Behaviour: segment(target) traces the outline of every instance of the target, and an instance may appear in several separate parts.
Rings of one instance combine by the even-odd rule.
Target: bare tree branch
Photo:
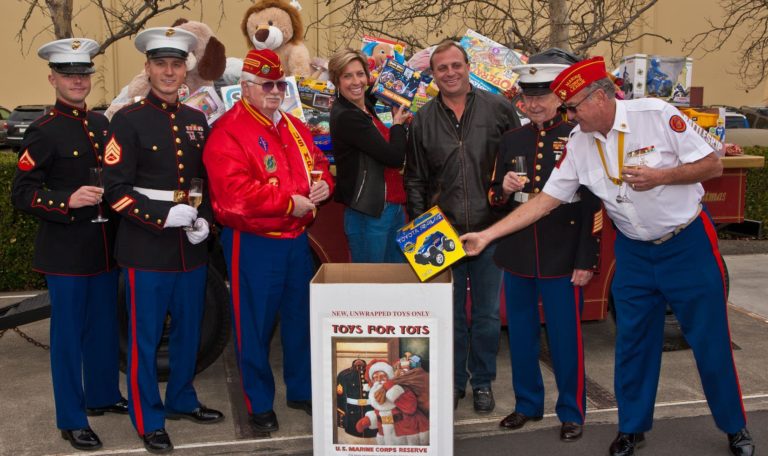
[[[406,43],[414,52],[447,37],[461,37],[468,27],[499,42],[529,54],[538,52],[555,43],[585,56],[597,43],[608,43],[615,57],[626,45],[643,37],[649,36],[670,41],[666,37],[650,32],[639,32],[637,25],[642,24],[642,16],[656,4],[658,0],[421,0],[344,0],[339,2],[327,0],[315,0],[326,12],[307,27],[328,32],[332,29],[341,34],[334,34],[334,42],[327,43],[329,51],[348,44],[356,45],[362,35],[369,34],[394,38]]]
[[[735,71],[728,72],[739,77],[744,88],[753,89],[766,79],[768,67],[768,0],[721,0],[719,3],[722,10],[716,23],[707,18],[708,29],[695,35],[683,42],[683,50],[701,55],[711,52],[721,50],[727,42],[737,41],[738,47],[738,65]]]

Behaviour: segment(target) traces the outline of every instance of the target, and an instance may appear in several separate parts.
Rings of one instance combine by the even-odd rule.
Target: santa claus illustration
[[[362,433],[364,429],[377,429],[376,442],[380,445],[429,445],[429,420],[418,407],[417,397],[409,387],[396,384],[392,381],[394,377],[394,369],[386,360],[374,359],[368,365],[366,376],[371,388],[369,394],[369,402],[373,409],[357,422],[356,427],[357,431]],[[384,394],[379,393],[383,390]]]

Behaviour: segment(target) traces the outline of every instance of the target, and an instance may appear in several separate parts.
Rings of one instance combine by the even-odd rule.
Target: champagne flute
[[[102,168],[98,167],[89,168],[89,185],[103,189],[104,188],[103,181]],[[90,221],[93,223],[106,223],[109,219],[102,216],[102,209],[100,204],[97,204],[98,215]]]
[[[512,162],[513,166],[513,170],[517,175],[520,182],[524,184],[527,180],[527,165],[525,156],[516,156]]]
[[[645,161],[643,157],[635,154],[629,153],[626,157],[622,172],[630,171],[645,165]],[[616,197],[617,203],[630,203],[632,202],[628,195],[628,185],[623,179]]]
[[[188,204],[193,207],[197,209],[201,205],[203,198],[203,188],[204,180],[201,178],[192,178],[190,181],[190,187],[188,193]],[[182,227],[186,231],[196,231],[197,229],[194,225]]]

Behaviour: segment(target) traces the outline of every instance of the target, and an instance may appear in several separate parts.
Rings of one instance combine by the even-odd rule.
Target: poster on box
[[[519,76],[510,68],[514,66],[527,63],[527,58],[504,46],[478,33],[469,28],[459,43],[465,49],[469,57],[471,72],[481,79],[504,91],[511,89]]]
[[[335,92],[335,88],[331,82],[327,81],[322,81],[310,79],[299,79],[297,82],[300,100],[303,105],[311,107],[321,111],[330,111],[334,98]]]
[[[310,283],[312,344],[314,454],[349,456],[364,454],[420,454],[440,456],[452,454],[453,429],[452,388],[452,288],[450,274],[443,274],[441,280],[421,285],[407,265],[325,264]]]
[[[409,109],[421,82],[421,73],[402,64],[398,63],[393,60],[387,60],[372,88],[372,92],[383,104],[403,106]]]
[[[230,109],[240,100],[241,96],[241,86],[238,84],[235,85],[225,86],[220,89],[225,107],[226,111]]]
[[[448,221],[438,206],[434,206],[397,231],[396,238],[398,245],[420,280],[424,281],[436,275],[466,255],[456,230]]]
[[[182,100],[183,103],[202,112],[205,116],[209,125],[212,125],[226,110],[223,102],[216,92],[214,88],[210,86],[203,86]]]
[[[389,39],[364,35],[362,39],[362,45],[361,49],[368,59],[368,67],[371,72],[378,73],[388,59],[393,60],[401,64],[405,64],[405,59],[404,55],[406,46],[404,43]]]

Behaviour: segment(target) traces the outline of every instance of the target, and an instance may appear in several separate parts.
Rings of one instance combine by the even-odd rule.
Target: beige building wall
[[[0,15],[0,34],[3,68],[0,72],[0,104],[11,109],[19,104],[48,103],[53,102],[53,92],[46,79],[48,67],[36,54],[37,48],[53,38],[49,20],[38,14],[30,22],[24,35],[23,50],[17,40],[17,34],[27,6],[21,1],[3,0],[3,11]],[[629,48],[625,54],[641,53],[674,56],[682,56],[682,39],[706,27],[705,15],[711,17],[719,14],[718,0],[662,0],[646,15],[644,29],[672,38],[671,45],[657,39],[645,38]],[[768,100],[768,86],[764,83],[754,90],[745,91],[734,73],[738,65],[734,43],[722,52],[705,55],[694,53],[693,85],[704,87],[704,104],[765,105]],[[240,23],[245,10],[252,4],[251,0],[202,0],[190,10],[171,11],[151,21],[147,26],[167,26],[179,17],[207,22],[226,47],[228,56],[243,57],[247,51],[246,42],[240,31]],[[143,67],[144,57],[135,50],[132,39],[124,39],[110,46],[105,55],[96,58],[97,72],[93,80],[94,87],[88,102],[91,106],[109,102]],[[102,41],[106,33],[103,21],[94,7],[85,7],[75,18],[75,34]],[[335,41],[334,30],[310,29],[305,36],[311,55],[321,54],[328,57],[332,51],[330,43]],[[307,25],[326,10],[324,2],[304,0],[302,14]],[[598,46],[591,54],[603,55],[607,50]],[[83,0],[75,2],[75,10],[88,4]],[[121,0],[112,0],[116,6]]]

